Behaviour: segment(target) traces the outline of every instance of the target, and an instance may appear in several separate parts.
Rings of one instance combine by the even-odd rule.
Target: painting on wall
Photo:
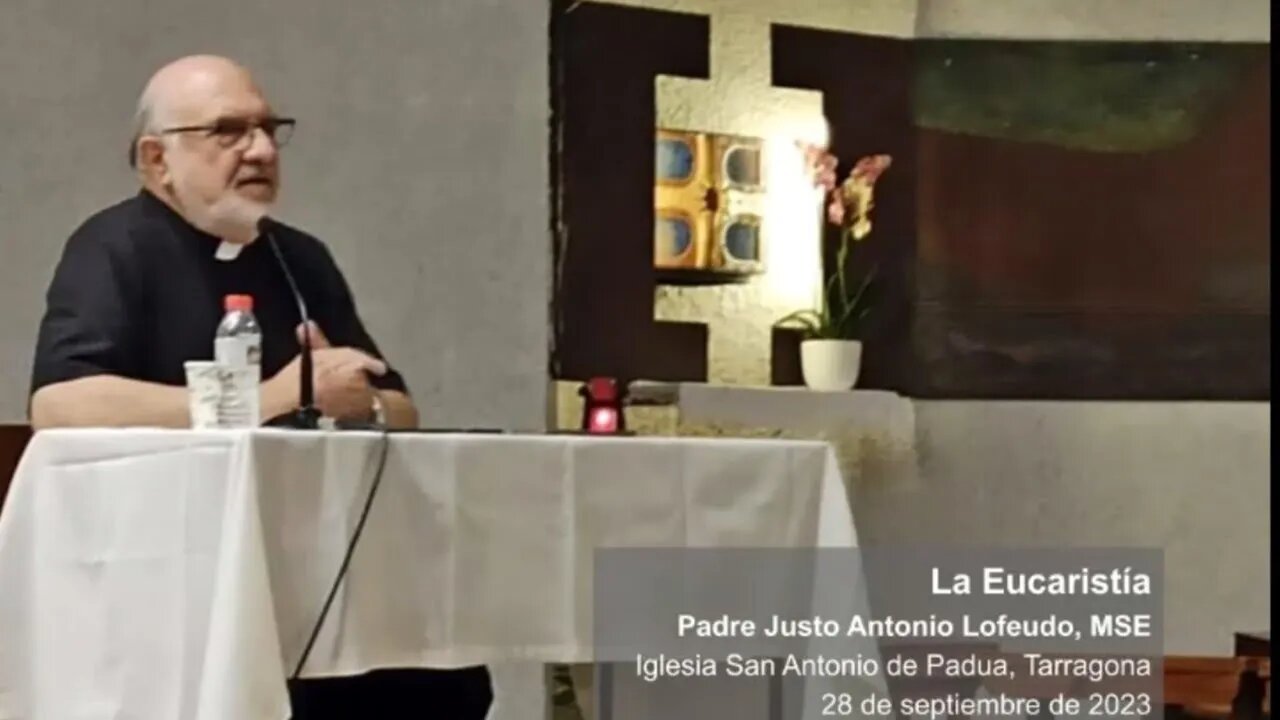
[[[914,351],[925,394],[943,396],[1261,399],[1269,396],[1270,219],[1269,138],[1269,52],[1265,46],[1224,44],[918,41],[914,115],[919,131]]]
[[[1246,74],[1265,58],[1265,49],[1257,45],[1156,42],[1137,43],[920,40],[916,42],[918,58],[915,79],[915,121],[919,127],[935,131],[1102,153],[1145,153],[1172,147],[1198,136],[1239,89]]]
[[[658,128],[655,141],[654,218],[654,267],[676,275],[681,271],[700,272],[735,277],[747,277],[763,272],[764,140],[756,138]]]

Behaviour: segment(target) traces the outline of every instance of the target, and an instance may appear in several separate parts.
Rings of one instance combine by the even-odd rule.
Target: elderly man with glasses
[[[288,417],[298,409],[301,343],[312,343],[315,405],[328,418],[366,423],[377,418],[390,427],[416,427],[418,415],[401,376],[387,363],[362,323],[346,280],[323,243],[309,235],[277,223],[272,233],[281,255],[259,239],[258,222],[274,207],[280,184],[279,152],[294,130],[294,120],[276,115],[246,69],[225,58],[193,55],[168,64],[154,75],[140,97],[129,159],[143,186],[138,194],[90,217],[69,238],[49,288],[35,355],[30,413],[34,428],[81,426],[185,427],[190,424],[183,362],[210,358],[226,295],[251,294],[262,333],[262,421]],[[488,673],[482,668],[451,672],[385,671],[355,678],[303,682],[293,688],[295,718],[484,718],[491,700]],[[313,325],[304,332],[299,305],[285,272],[288,267]]]
[[[35,356],[30,413],[34,428],[66,426],[185,426],[190,423],[185,389],[184,361],[210,358],[226,294],[249,294],[263,331],[261,407],[264,421],[289,416],[299,401],[299,344],[308,336],[314,348],[315,405],[325,416],[342,421],[367,422],[379,416],[391,427],[415,427],[418,415],[401,376],[387,365],[361,321],[345,279],[322,242],[285,226],[274,233],[315,326],[304,334],[296,300],[268,243],[258,241],[258,222],[275,204],[280,184],[279,151],[294,129],[294,120],[276,116],[247,71],[224,57],[194,56],[177,60],[155,73],[140,98],[129,158],[141,181],[140,193],[91,217],[69,239],[50,286]]]

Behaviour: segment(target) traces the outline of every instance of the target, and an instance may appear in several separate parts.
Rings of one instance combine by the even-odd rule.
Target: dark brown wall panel
[[[817,90],[823,92],[823,108],[830,127],[830,148],[842,162],[837,172],[842,180],[859,157],[880,153],[892,155],[894,164],[876,183],[873,233],[850,254],[850,271],[859,273],[877,267],[876,299],[864,338],[863,370],[858,386],[911,391],[914,360],[910,341],[915,243],[916,142],[912,106],[914,59],[911,41],[774,25],[772,33],[773,85]],[[827,276],[835,272],[838,232],[828,227],[824,241],[824,268]],[[791,362],[775,353],[774,379],[787,375],[780,364]]]
[[[557,15],[553,25],[553,99],[559,134],[553,145],[561,148],[557,164],[556,228],[555,346],[552,362],[552,377],[575,380],[602,374],[627,379],[706,380],[706,325],[654,322],[654,281],[653,256],[655,136],[655,77],[659,74],[704,78],[708,76],[709,26],[707,17],[583,2]]]
[[[0,425],[0,508],[2,508],[14,472],[31,436],[30,427],[17,425]]]

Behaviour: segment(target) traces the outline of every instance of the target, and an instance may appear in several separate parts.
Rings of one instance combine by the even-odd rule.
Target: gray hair
[[[131,168],[137,169],[137,152],[138,144],[144,135],[153,134],[159,131],[157,104],[150,87],[140,96],[133,122],[133,133],[128,152],[128,160]]]

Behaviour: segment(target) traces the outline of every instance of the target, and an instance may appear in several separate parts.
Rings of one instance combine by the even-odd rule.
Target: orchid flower
[[[845,181],[837,185],[838,159],[824,147],[803,143],[796,143],[802,152],[806,171],[814,187],[821,188],[827,200],[825,211],[827,221],[841,229],[841,241],[836,261],[836,273],[828,280],[822,310],[805,310],[794,312],[779,321],[778,325],[797,324],[808,338],[848,339],[856,336],[860,322],[870,311],[867,291],[875,273],[874,268],[851,295],[846,276],[850,243],[863,240],[871,231],[870,213],[872,208],[875,182],[892,164],[892,157],[881,153],[859,158]]]

